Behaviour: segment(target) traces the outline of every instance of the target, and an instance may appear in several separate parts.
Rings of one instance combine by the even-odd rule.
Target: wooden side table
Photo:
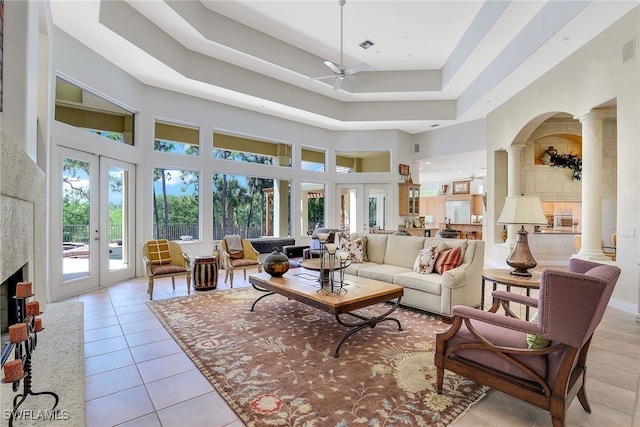
[[[536,271],[532,271],[532,277],[527,277],[519,276],[510,274],[511,270],[509,269],[485,269],[482,273],[481,303],[480,308],[484,309],[485,280],[493,282],[493,290],[497,290],[497,285],[501,284],[506,286],[506,290],[510,291],[512,286],[526,289],[526,295],[530,297],[530,290],[539,288],[541,273]],[[527,305],[526,310],[526,319],[529,320],[529,308]]]

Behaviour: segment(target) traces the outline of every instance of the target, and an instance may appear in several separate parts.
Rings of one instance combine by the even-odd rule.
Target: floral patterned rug
[[[445,426],[450,424],[472,404],[484,395],[486,389],[460,376],[447,372],[445,380],[445,393],[438,395],[435,391],[436,371],[434,365],[435,332],[448,328],[438,317],[422,312],[400,308],[391,315],[402,323],[402,331],[398,331],[395,322],[383,322],[374,328],[366,328],[350,336],[341,348],[339,358],[332,358],[335,345],[348,329],[338,324],[333,316],[280,295],[271,295],[258,302],[254,312],[249,312],[253,301],[262,294],[251,287],[229,290],[216,290],[173,299],[151,301],[147,304],[179,344],[247,426]],[[363,309],[360,313],[372,310],[382,314],[389,306],[378,305]]]

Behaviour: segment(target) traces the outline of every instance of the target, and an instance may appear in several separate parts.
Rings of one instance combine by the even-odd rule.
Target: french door
[[[389,216],[389,184],[336,184],[336,193],[337,197],[336,204],[339,215],[336,222],[339,226],[339,228],[349,233],[356,232],[370,232],[371,229],[385,229],[393,224],[387,224]]]
[[[57,218],[51,224],[61,232],[52,241],[53,248],[59,248],[58,256],[59,262],[52,267],[58,267],[61,284],[55,293],[56,298],[72,295],[135,276],[135,232],[134,228],[135,176],[135,166],[129,163],[68,148],[60,148],[55,170],[59,171],[59,180],[57,186],[52,182],[52,197],[57,197],[58,203],[51,203],[59,208]]]

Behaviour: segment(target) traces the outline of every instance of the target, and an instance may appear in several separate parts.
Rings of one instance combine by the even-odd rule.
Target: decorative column
[[[507,170],[508,174],[507,179],[507,196],[511,197],[521,195],[521,152],[524,147],[522,144],[515,144],[510,146],[506,149],[508,157],[507,160]],[[507,239],[506,243],[511,247],[515,246],[516,239],[518,230],[520,229],[521,225],[507,225]]]
[[[602,202],[603,176],[602,172],[603,160],[603,119],[611,113],[609,109],[594,109],[574,117],[581,122],[582,126],[582,211],[582,246],[576,257],[582,259],[598,261],[606,261],[610,259],[604,255],[602,248]]]

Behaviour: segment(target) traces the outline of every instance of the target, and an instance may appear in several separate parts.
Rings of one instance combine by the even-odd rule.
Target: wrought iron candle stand
[[[342,255],[338,256],[337,249],[337,245],[333,244],[329,245],[325,245],[328,253],[329,275],[329,288],[327,291],[327,295],[332,293],[339,294],[347,290],[343,288],[344,278],[344,269],[346,266],[346,260],[343,260]],[[338,268],[339,278],[339,282],[336,282],[335,278],[336,262],[336,257],[339,263]]]
[[[320,245],[320,279],[319,277],[320,285],[320,289],[322,289],[326,283],[324,278],[325,276],[324,272],[325,270],[325,256],[326,244],[329,237],[331,233],[318,233],[318,238]]]
[[[48,391],[40,392],[36,392],[32,391],[32,355],[36,348],[37,344],[37,333],[35,323],[36,316],[31,314],[26,314],[26,300],[34,295],[33,294],[26,297],[13,297],[19,301],[19,310],[18,317],[19,323],[23,322],[27,324],[27,340],[16,343],[9,343],[3,352],[3,357],[2,364],[3,366],[11,350],[10,346],[14,346],[14,358],[22,361],[24,376],[19,379],[11,382],[12,386],[13,392],[18,392],[21,380],[23,383],[23,392],[15,396],[13,400],[13,408],[8,423],[9,427],[13,427],[13,420],[16,413],[21,404],[25,401],[28,395],[51,395],[55,400],[54,404],[51,411],[55,411],[59,401],[59,397],[56,393]],[[3,379],[1,383],[10,383]]]

